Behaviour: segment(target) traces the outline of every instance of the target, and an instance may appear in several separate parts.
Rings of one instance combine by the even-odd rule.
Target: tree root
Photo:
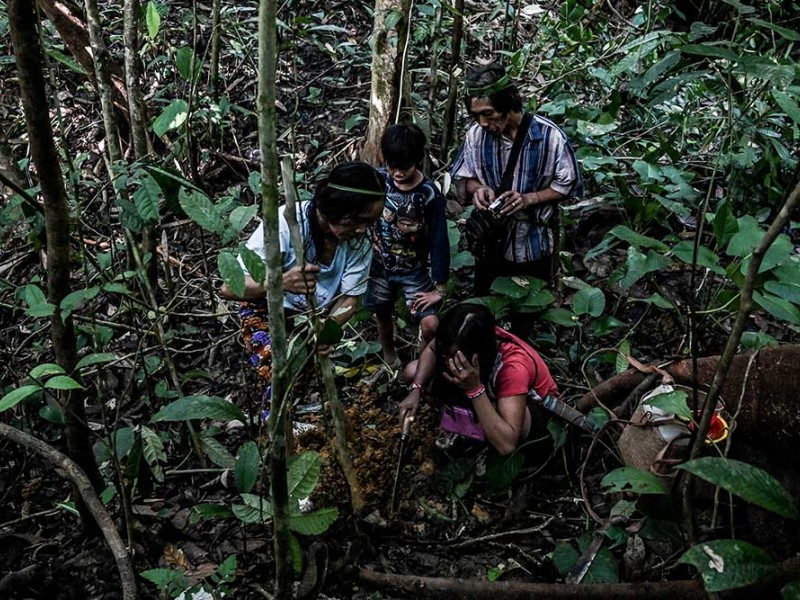
[[[654,598],[692,600],[709,598],[701,582],[692,580],[603,584],[557,584],[510,582],[492,582],[474,579],[460,579],[412,576],[381,573],[361,568],[358,573],[358,579],[365,584],[381,588],[389,588],[392,592],[415,598],[451,598],[455,597],[463,599],[492,598],[500,598],[504,600],[525,599],[539,597],[551,599],[584,599],[603,598],[627,599]]]
[[[28,434],[8,425],[0,423],[0,438],[11,440],[38,454],[57,468],[63,471],[67,479],[73,484],[85,503],[86,507],[97,523],[115,559],[120,577],[123,600],[136,600],[137,596],[135,577],[131,561],[124,543],[117,530],[112,519],[95,492],[90,480],[75,462],[48,444]]]

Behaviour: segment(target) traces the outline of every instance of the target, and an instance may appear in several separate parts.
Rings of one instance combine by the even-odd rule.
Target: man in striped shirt
[[[499,190],[516,135],[524,121],[523,105],[519,92],[501,64],[491,63],[477,67],[469,73],[465,101],[468,112],[476,121],[468,131],[452,170],[461,203],[471,201],[475,210],[486,211],[495,200],[501,200],[503,205],[492,212],[505,220],[498,257],[477,257],[475,271],[475,295],[487,295],[495,276],[530,275],[552,283],[556,271],[558,246],[558,201],[582,193],[582,183],[574,153],[564,132],[551,121],[538,115],[532,115],[513,173],[509,190]]]

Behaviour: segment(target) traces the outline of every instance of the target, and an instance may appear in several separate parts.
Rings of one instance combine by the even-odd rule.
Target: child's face
[[[405,168],[401,168],[390,166],[388,168],[388,173],[395,184],[402,185],[408,183],[413,182],[416,177],[417,167],[414,165]]]

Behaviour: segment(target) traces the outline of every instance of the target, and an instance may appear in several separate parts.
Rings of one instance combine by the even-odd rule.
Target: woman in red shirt
[[[482,305],[464,303],[452,308],[442,317],[434,341],[425,349],[416,365],[408,365],[414,376],[409,394],[400,405],[401,422],[415,414],[423,390],[432,383],[432,394],[444,404],[466,407],[473,411],[483,430],[486,440],[502,455],[510,455],[527,436],[531,428],[532,415],[528,401],[529,391],[535,391],[542,399],[548,395],[558,395],[558,389],[545,363],[536,351],[519,338],[497,326],[490,311]]]

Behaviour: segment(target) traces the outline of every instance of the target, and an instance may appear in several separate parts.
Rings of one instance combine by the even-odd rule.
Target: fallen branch
[[[358,579],[363,583],[414,598],[454,598],[467,599],[500,598],[504,600],[527,599],[539,597],[553,599],[626,599],[655,598],[691,600],[706,600],[708,596],[700,581],[686,580],[653,583],[641,582],[606,584],[556,584],[513,582],[491,582],[483,580],[424,577],[381,573],[361,568],[358,573]]]
[[[6,424],[0,423],[0,438],[8,439],[38,454],[64,473],[66,477],[73,485],[83,500],[87,509],[98,525],[115,559],[121,582],[123,600],[136,600],[137,596],[135,577],[131,561],[124,543],[112,520],[95,491],[88,477],[74,461],[46,443],[28,434]]]

